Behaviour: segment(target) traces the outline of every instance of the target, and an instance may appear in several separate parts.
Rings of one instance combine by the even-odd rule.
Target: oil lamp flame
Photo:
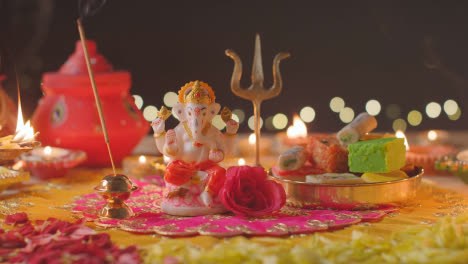
[[[22,110],[20,102],[18,102],[18,114],[17,121],[16,132],[18,133],[24,126],[24,121],[22,113]]]
[[[26,124],[24,124],[24,120],[22,114],[21,104],[19,102],[18,107],[18,114],[16,132],[13,140],[15,141],[22,142],[26,142],[33,141],[35,138],[35,134],[33,128],[30,124],[30,123],[29,119]]]
[[[256,137],[254,133],[253,133],[249,135],[248,141],[250,145],[254,145],[256,142]]]
[[[50,146],[46,146],[44,149],[44,155],[49,156],[52,154],[52,148]]]
[[[33,141],[35,137],[35,134],[33,128],[30,124],[30,121],[27,122],[27,123],[18,129],[15,135],[14,140],[15,141],[25,142],[29,141]]]
[[[438,136],[438,133],[436,131],[432,130],[430,130],[429,132],[428,130],[427,137],[430,141],[434,141],[437,140]]]
[[[398,138],[403,138],[404,140],[404,142],[406,149],[407,152],[409,149],[409,145],[406,137],[404,133],[400,130],[398,130],[395,135]]]
[[[307,136],[307,128],[305,124],[299,117],[300,116],[295,115],[293,119],[293,125],[288,128],[286,133],[288,138],[306,138]]]

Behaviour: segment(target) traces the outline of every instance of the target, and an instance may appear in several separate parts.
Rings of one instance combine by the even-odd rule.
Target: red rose
[[[261,167],[240,166],[238,167],[232,167],[228,168],[224,185],[219,192],[219,199],[227,209],[238,215],[245,215],[258,217],[280,209],[286,203],[286,195],[283,186],[271,180],[268,180],[266,171]]]

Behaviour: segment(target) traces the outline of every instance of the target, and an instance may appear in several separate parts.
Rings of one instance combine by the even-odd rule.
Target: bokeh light
[[[441,104],[439,104],[435,102],[431,102],[427,104],[426,108],[426,112],[427,116],[431,118],[435,118],[439,117],[440,114],[442,109],[440,105]]]
[[[217,115],[213,118],[212,123],[216,128],[220,130],[224,129],[225,125],[226,126],[220,115]]]
[[[240,121],[239,117],[235,114],[233,113],[231,118],[237,122],[240,123]]]
[[[345,123],[350,123],[354,118],[354,110],[349,107],[346,107],[342,109],[339,114],[340,120]]]
[[[381,105],[378,100],[372,99],[366,103],[366,104],[365,108],[369,115],[376,116],[380,113],[381,109]]]
[[[399,117],[401,113],[401,109],[399,105],[393,104],[391,104],[387,106],[386,111],[386,116],[390,119],[395,119]]]
[[[255,128],[255,124],[254,120],[255,120],[254,116],[251,116],[248,120],[248,127],[252,130],[256,129]],[[260,128],[264,127],[263,126],[263,120],[260,116]]]
[[[438,135],[436,131],[432,130],[430,130],[429,132],[428,130],[427,137],[430,141],[435,141],[438,137]]]
[[[245,112],[241,109],[235,109],[232,111],[233,115],[236,115],[239,119],[239,124],[243,123],[245,120]]]
[[[146,106],[143,111],[143,115],[146,121],[152,121],[156,119],[158,110],[155,106],[151,105],[147,106]]]
[[[450,99],[446,101],[445,102],[443,106],[445,113],[450,116],[456,114],[457,111],[459,107],[458,106],[457,102],[451,99]]]
[[[167,92],[164,96],[163,100],[165,105],[169,107],[173,107],[178,101],[178,95],[174,92]]]
[[[406,121],[404,119],[398,118],[400,119],[397,119],[393,121],[393,125],[392,126],[394,131],[399,131],[397,130],[406,131],[407,125]]]
[[[248,138],[248,141],[250,145],[254,145],[256,142],[256,137],[255,133],[251,133]]]
[[[143,98],[139,95],[133,95],[135,105],[136,105],[138,109],[141,109],[143,105],[144,101],[143,103]]]
[[[315,110],[311,107],[309,106],[305,106],[307,107],[302,108],[300,112],[300,117],[304,122],[308,123],[312,122],[315,118],[316,114]]]
[[[345,101],[340,97],[333,97],[330,102],[330,106],[331,110],[337,113],[341,112],[345,106]]]
[[[421,112],[420,112],[416,110],[411,110],[413,111],[410,111],[407,117],[408,123],[413,126],[417,126],[421,124],[423,118]]]
[[[287,125],[288,123],[288,119],[286,115],[282,113],[277,113],[273,118],[272,123],[275,129],[280,130],[284,129]]]
[[[453,115],[449,115],[448,118],[453,121],[454,121],[458,120],[461,116],[462,112],[461,114],[461,110],[462,109],[458,108],[456,113]]]

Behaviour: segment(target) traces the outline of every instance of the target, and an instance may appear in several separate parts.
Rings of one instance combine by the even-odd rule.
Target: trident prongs
[[[273,75],[274,83],[270,89],[265,89],[263,85],[264,79],[261,52],[261,46],[259,33],[256,36],[253,64],[252,69],[252,83],[249,88],[245,89],[241,88],[240,83],[242,72],[242,62],[239,56],[233,51],[229,49],[225,51],[226,55],[233,59],[235,64],[231,81],[231,89],[236,96],[252,101],[254,109],[255,127],[256,142],[255,146],[256,158],[256,164],[260,166],[259,144],[260,146],[260,108],[262,101],[273,98],[279,95],[282,89],[282,80],[279,67],[280,61],[290,56],[289,52],[281,52],[276,55],[273,60]]]

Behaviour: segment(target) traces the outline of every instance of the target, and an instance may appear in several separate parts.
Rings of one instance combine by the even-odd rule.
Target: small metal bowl
[[[277,177],[270,172],[270,176],[277,182],[282,184],[286,192],[287,198],[287,205],[295,207],[311,209],[326,209],[349,210],[364,210],[375,209],[390,205],[396,206],[400,206],[404,204],[415,197],[421,182],[421,176],[424,170],[420,167],[416,167],[414,174],[405,179],[387,182],[351,184],[317,184]]]
[[[435,168],[440,171],[447,171],[453,173],[459,177],[465,184],[468,184],[468,160],[466,159],[467,153],[468,155],[468,150],[464,150],[456,155],[448,155],[441,158],[435,162]]]

